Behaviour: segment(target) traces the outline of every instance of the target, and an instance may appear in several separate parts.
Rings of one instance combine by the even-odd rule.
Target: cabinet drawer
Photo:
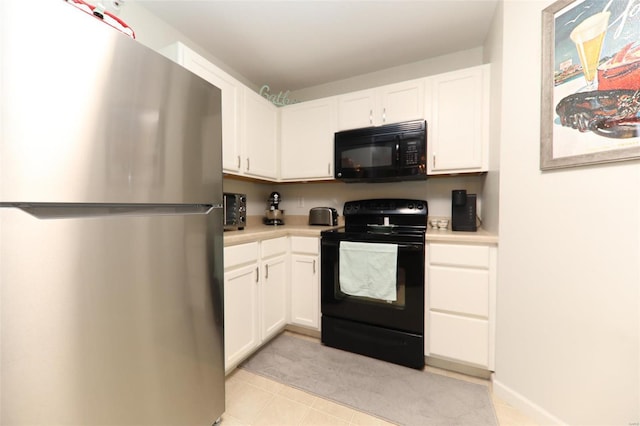
[[[481,245],[440,244],[432,242],[429,246],[429,264],[461,266],[483,268],[489,268],[489,247]]]
[[[300,237],[293,236],[291,239],[291,246],[292,252],[299,253],[315,254],[319,254],[319,242],[318,238],[312,237]]]
[[[261,241],[261,257],[265,258],[281,254],[286,254],[288,250],[287,237],[281,237],[272,239]]]
[[[430,266],[427,285],[429,289],[429,308],[433,309],[487,317],[489,313],[489,271],[476,269],[461,269],[443,266]]]
[[[453,315],[431,312],[429,329],[430,331],[430,346],[429,350],[431,355],[441,356],[455,360],[458,360],[485,367],[488,366],[488,340],[489,332],[488,321],[477,319],[460,317]]]
[[[224,249],[224,267],[225,269],[244,264],[257,262],[258,258],[258,243],[256,242],[226,247]]]

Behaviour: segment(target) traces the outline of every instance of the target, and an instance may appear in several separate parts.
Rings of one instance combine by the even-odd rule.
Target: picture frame
[[[542,65],[540,145],[540,170],[546,170],[636,159],[640,158],[640,7],[631,0],[559,0],[542,10]]]

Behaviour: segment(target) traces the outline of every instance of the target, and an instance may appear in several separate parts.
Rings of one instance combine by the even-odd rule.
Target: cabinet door
[[[460,268],[432,265],[429,268],[429,285],[430,309],[486,318],[489,318],[489,270],[466,268]]]
[[[486,368],[489,364],[489,322],[484,319],[465,317],[438,312],[431,312],[429,316],[430,324],[430,349],[431,355],[439,355],[451,359],[462,361]]]
[[[221,90],[222,102],[222,129],[223,151],[223,168],[225,171],[236,172],[240,172],[241,156],[239,130],[239,95],[241,84],[232,77],[212,64],[204,58],[178,42],[177,47],[178,62],[186,68],[202,78],[213,84]]]
[[[429,174],[456,173],[488,171],[489,126],[488,119],[489,105],[489,72],[488,65],[472,68],[429,77],[427,81],[426,104],[426,113],[428,124],[427,155],[428,154],[427,170]]]
[[[259,343],[258,324],[258,263],[225,272],[224,279],[224,287],[225,355],[225,367],[227,371],[234,367],[257,347]]]
[[[243,117],[242,134],[243,146],[245,151],[243,169],[244,174],[263,178],[276,179],[278,174],[277,124],[277,107],[261,96],[247,88],[244,88],[243,105],[244,112]]]
[[[376,104],[376,93],[374,89],[371,89],[350,93],[338,96],[338,129],[343,130],[367,127],[374,125],[374,119]]]
[[[267,339],[275,334],[285,326],[287,321],[287,255],[282,255],[262,262],[262,269],[261,298],[262,308],[261,335],[263,340]]]
[[[295,104],[284,107],[280,109],[281,127],[281,178],[286,180],[305,179],[333,179],[333,160],[334,134],[337,129],[336,119],[337,99],[333,97],[331,98]]]
[[[378,89],[378,95],[379,105],[377,109],[377,115],[374,119],[375,124],[381,125],[412,120],[424,119],[424,79],[419,79],[383,86]]]
[[[291,260],[291,323],[316,329],[319,329],[319,270],[318,256],[293,254]]]

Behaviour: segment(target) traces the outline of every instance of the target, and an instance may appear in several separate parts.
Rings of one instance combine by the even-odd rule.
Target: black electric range
[[[428,210],[427,202],[423,200],[399,199],[370,199],[346,202],[343,211],[346,226],[321,232],[321,282],[322,342],[327,345],[415,368],[422,368],[424,364],[424,344],[425,238]],[[388,285],[394,287],[396,298],[391,301],[351,294],[340,284],[341,268],[349,268],[354,272],[356,267],[340,259],[342,242],[364,243],[370,246],[377,244],[396,246],[397,252],[395,264],[397,270],[395,276],[389,279]]]

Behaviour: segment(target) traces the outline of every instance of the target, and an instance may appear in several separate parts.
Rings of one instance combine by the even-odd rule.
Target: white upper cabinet
[[[244,160],[241,166],[243,175],[274,180],[278,178],[278,125],[278,110],[276,106],[257,93],[245,87],[243,91],[242,122],[242,143],[244,150]]]
[[[278,177],[279,160],[278,139],[278,109],[270,102],[178,41],[164,49],[163,53],[170,58],[221,89],[222,97],[223,172],[275,181]]]
[[[290,105],[280,108],[281,138],[281,180],[317,180],[333,178],[333,156],[334,134],[337,129],[337,97],[332,97]]]
[[[228,174],[244,176],[269,181],[300,181],[333,179],[334,134],[338,131],[423,119],[427,119],[427,171],[428,175],[488,172],[489,152],[489,64],[359,91],[278,108],[266,99],[179,42],[162,49],[165,55],[221,89],[222,105],[223,171]]]
[[[425,111],[427,122],[427,173],[431,175],[440,174],[482,172],[488,171],[489,152],[489,64],[428,77],[426,81],[426,94]]]
[[[164,54],[187,69],[221,89],[222,103],[222,129],[223,151],[223,168],[225,172],[239,172],[241,165],[241,149],[239,133],[239,114],[240,92],[242,84],[231,76],[188,48],[179,42],[164,48]]]
[[[370,89],[346,94],[338,96],[338,126],[339,130],[343,130],[373,126],[374,120],[374,111],[376,107],[376,97],[374,89]]]
[[[424,79],[416,79],[388,85],[372,89],[349,93],[338,96],[338,130],[343,130],[388,124],[424,118]]]
[[[379,124],[387,124],[413,120],[424,119],[424,79],[417,79],[384,86],[378,89],[378,117],[380,120]]]

